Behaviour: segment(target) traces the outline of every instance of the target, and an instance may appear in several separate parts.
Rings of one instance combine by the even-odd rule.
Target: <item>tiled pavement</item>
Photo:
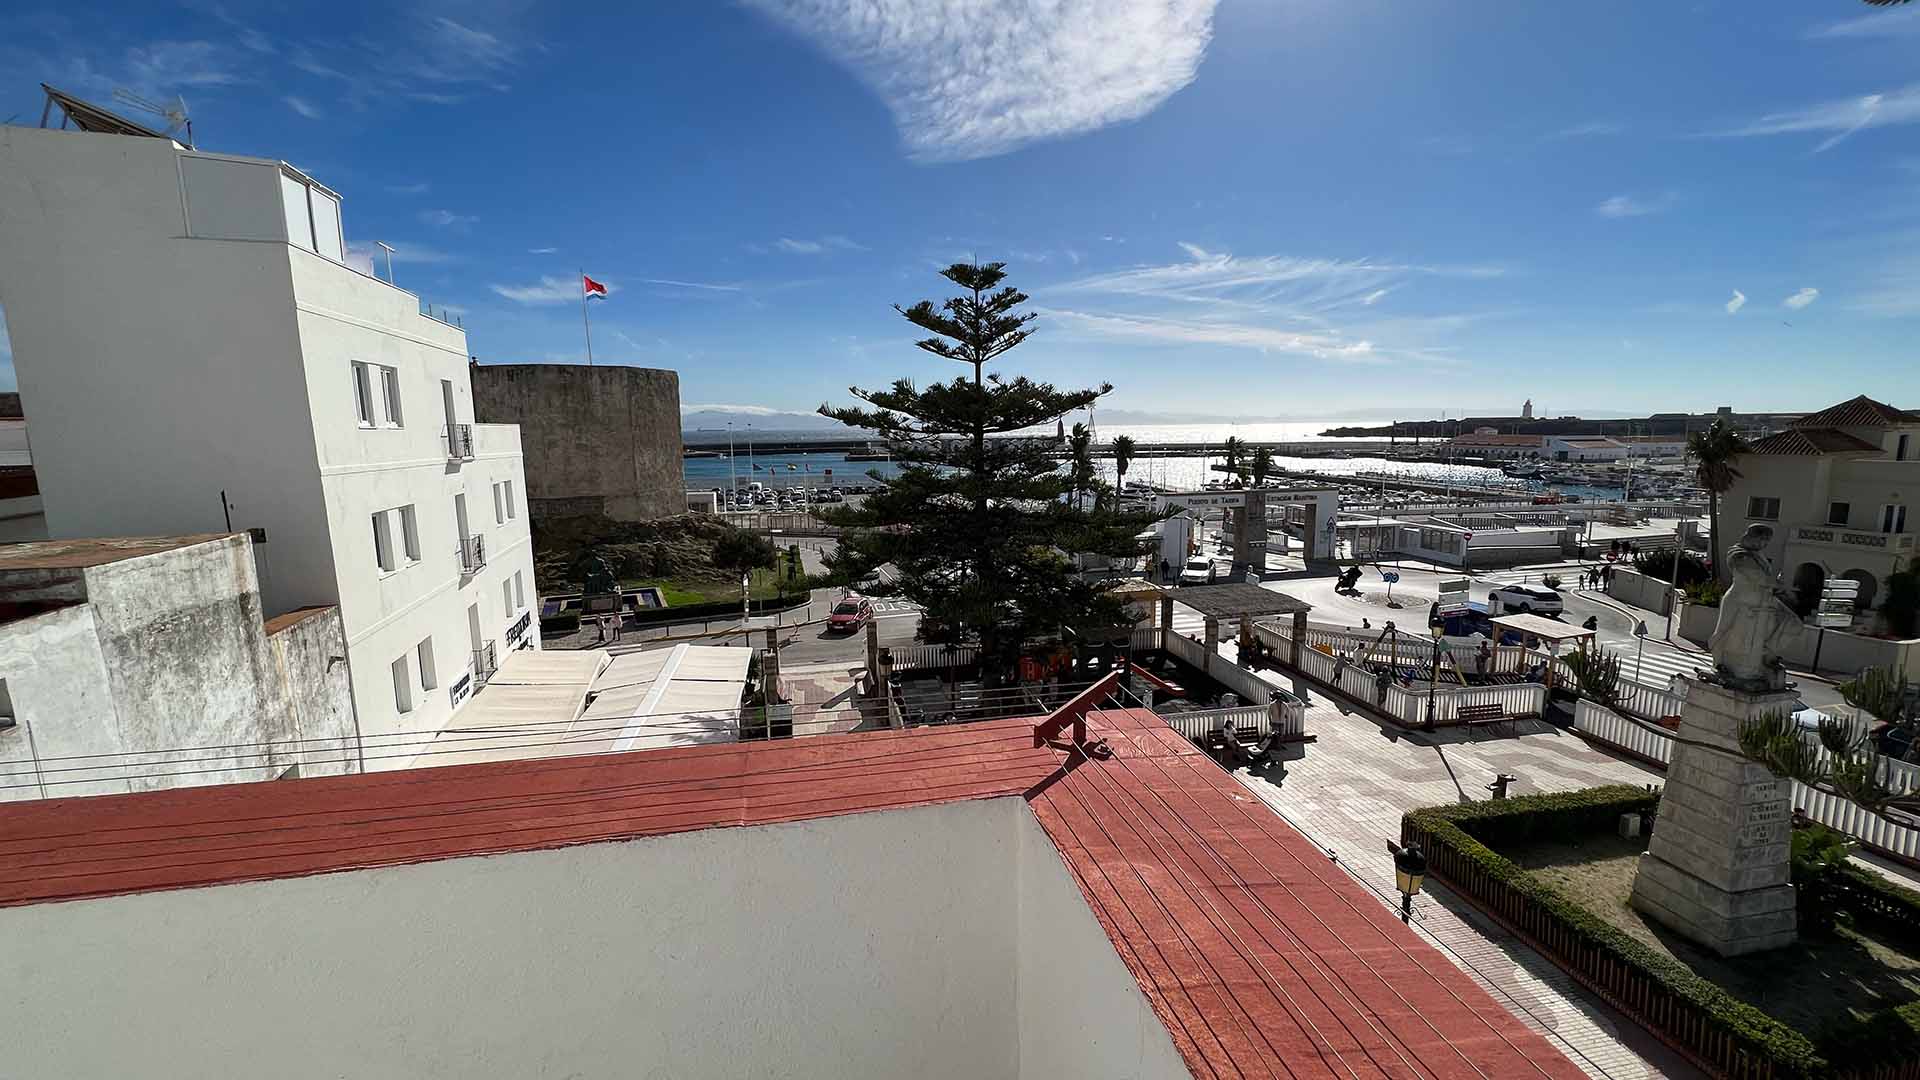
[[[1386,841],[1398,839],[1400,818],[1407,809],[1489,796],[1483,786],[1502,770],[1520,777],[1513,794],[1573,789],[1608,783],[1661,783],[1661,775],[1597,751],[1572,734],[1540,724],[1520,724],[1518,736],[1500,731],[1409,733],[1373,722],[1359,713],[1344,715],[1323,695],[1315,692],[1306,727],[1319,741],[1294,748],[1294,758],[1262,774],[1236,773],[1242,784],[1323,849],[1331,849],[1344,867],[1392,908],[1400,904]],[[1414,905],[1414,926],[1525,1023],[1546,1036],[1591,1076],[1624,1080],[1641,1077],[1696,1077],[1701,1073],[1638,1026],[1592,996],[1558,968],[1430,878]]]

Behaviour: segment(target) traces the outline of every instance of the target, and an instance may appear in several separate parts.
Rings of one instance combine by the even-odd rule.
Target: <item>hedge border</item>
[[[1558,925],[1581,952],[1602,955],[1632,980],[1641,980],[1673,996],[1731,1042],[1738,1056],[1732,1058],[1699,1040],[1686,1039],[1673,1022],[1663,1023],[1627,1002],[1631,994],[1599,986],[1596,965],[1546,945],[1539,947],[1561,966],[1601,992],[1634,1019],[1708,1067],[1725,1075],[1765,1075],[1796,1078],[1832,1075],[1828,1063],[1808,1037],[1609,924],[1499,855],[1476,835],[1512,830],[1581,828],[1626,813],[1644,813],[1657,808],[1659,795],[1641,788],[1617,785],[1576,791],[1417,809],[1403,816],[1402,842],[1422,842],[1432,871],[1475,901],[1490,902],[1497,898],[1481,895],[1443,870],[1450,856],[1464,861]]]

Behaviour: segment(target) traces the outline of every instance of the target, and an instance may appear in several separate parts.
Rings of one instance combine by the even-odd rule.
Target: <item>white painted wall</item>
[[[1187,1076],[1131,980],[1021,799],[1002,799],[276,881],[0,910],[0,993],[12,1033],[0,1062],[23,1077],[275,1077],[714,1077],[1110,1078]]]
[[[453,383],[457,423],[473,420],[465,332],[419,314],[418,297],[287,241],[279,162],[182,151],[164,140],[0,126],[0,306],[5,307],[24,407],[34,418],[34,448],[48,534],[57,537],[177,534],[265,527],[269,542],[257,550],[262,599],[269,614],[317,604],[338,604],[345,630],[357,711],[367,733],[438,729],[454,711],[448,691],[471,663],[468,605],[480,605],[484,639],[499,641],[518,615],[504,610],[500,580],[520,571],[533,604],[523,469],[517,430],[493,431],[473,463],[447,461],[441,380]],[[357,420],[351,370],[353,361],[394,368],[401,383],[401,424],[364,429]],[[422,547],[419,563],[382,574],[373,555],[372,513],[414,504]],[[488,544],[488,566],[469,578],[459,574],[451,503],[462,490]],[[390,665],[430,637],[434,643],[436,687],[426,688],[410,655],[411,711],[397,707]],[[493,525],[491,483],[511,478],[520,507],[515,522]]]
[[[7,774],[0,782],[0,802],[72,795],[124,793],[132,789],[125,781],[47,786],[44,781],[79,779],[73,774],[50,775],[34,766],[35,759],[96,753],[118,745],[118,720],[91,608],[78,605],[0,624],[0,678],[4,678],[15,710],[16,725],[0,734],[0,770]]]

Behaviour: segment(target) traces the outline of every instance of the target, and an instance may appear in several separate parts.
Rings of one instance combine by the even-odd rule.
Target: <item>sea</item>
[[[1377,421],[1331,419],[1307,422],[1192,424],[1100,424],[1095,443],[1102,451],[1122,433],[1142,444],[1196,444],[1218,446],[1231,436],[1252,443],[1315,443],[1334,448],[1346,443],[1356,449],[1347,457],[1274,456],[1275,469],[1324,475],[1335,481],[1364,482],[1361,474],[1386,475],[1427,482],[1512,490],[1517,494],[1538,494],[1548,490],[1544,484],[1505,477],[1498,468],[1400,461],[1366,454],[1384,441],[1321,436],[1320,431],[1346,426],[1373,426]],[[895,468],[887,461],[847,461],[846,451],[764,454],[752,449],[759,442],[821,441],[843,437],[832,431],[754,431],[750,443],[734,432],[734,459],[726,458],[727,430],[683,431],[683,440],[690,449],[719,450],[722,456],[687,458],[684,464],[688,488],[725,488],[731,476],[743,484],[753,479],[774,487],[825,487],[867,483],[892,476]],[[1169,457],[1135,456],[1127,478],[1173,489],[1196,489],[1222,475],[1209,469],[1222,455]],[[1619,489],[1555,484],[1551,490],[1587,501],[1619,500],[1624,495]],[[1107,483],[1117,480],[1111,456],[1096,463]],[[844,438],[857,444],[869,436],[851,430]]]

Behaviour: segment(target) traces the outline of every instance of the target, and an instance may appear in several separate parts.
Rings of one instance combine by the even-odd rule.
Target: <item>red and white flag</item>
[[[587,299],[607,299],[607,289],[605,285],[596,281],[589,276],[583,274],[583,296]]]

